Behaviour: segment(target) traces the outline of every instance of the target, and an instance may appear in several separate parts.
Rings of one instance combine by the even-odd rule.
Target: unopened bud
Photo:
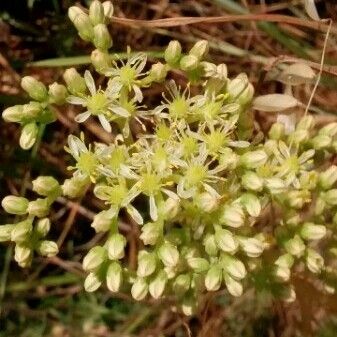
[[[96,233],[102,232],[106,232],[110,230],[112,222],[112,218],[109,211],[101,211],[101,212],[96,214],[91,225],[91,227],[95,229]]]
[[[84,177],[84,178],[77,176],[73,176],[72,178],[68,179],[65,180],[63,185],[61,186],[62,188],[63,195],[68,197],[70,198],[74,198],[78,197],[82,195],[85,193],[86,187],[89,183],[90,182],[88,178]]]
[[[28,219],[24,220],[24,221],[17,223],[11,232],[11,241],[18,243],[23,242],[29,239],[30,234],[32,230],[32,221]]]
[[[337,122],[332,122],[334,123],[329,123],[329,124],[321,128],[318,132],[319,135],[326,135],[330,137],[334,137],[337,133]]]
[[[218,246],[221,250],[225,252],[234,253],[237,249],[239,244],[238,241],[231,232],[225,229],[219,228],[217,228],[215,234],[215,239]]]
[[[250,83],[248,83],[246,87],[242,92],[236,99],[237,103],[238,103],[242,106],[246,105],[246,104],[250,103],[254,95],[254,86]]]
[[[323,257],[314,250],[309,248],[308,250],[307,248],[306,260],[306,264],[309,270],[313,273],[319,273],[322,269],[324,265],[324,261]]]
[[[224,279],[228,292],[233,296],[238,297],[242,295],[243,291],[243,287],[241,283],[233,278],[227,274],[224,275]]]
[[[278,123],[274,123],[271,127],[268,134],[270,139],[275,140],[280,140],[284,137],[285,133],[285,128],[283,123],[282,123],[276,122]]]
[[[282,255],[275,261],[275,265],[282,266],[290,269],[293,266],[294,262],[294,257],[290,254],[287,253]]]
[[[240,238],[239,241],[241,249],[245,252],[247,256],[252,257],[259,257],[262,253],[264,249],[264,245],[263,242],[262,242],[256,238]]]
[[[57,192],[59,192],[60,188],[58,181],[54,178],[50,176],[40,176],[32,182],[33,186],[33,190],[37,193],[42,196],[49,196]]]
[[[254,172],[246,172],[242,177],[242,183],[244,187],[248,190],[250,190],[258,192],[262,190],[263,188],[263,179],[260,177]]]
[[[323,195],[323,197],[324,201],[331,206],[336,206],[337,204],[337,189],[332,189],[328,191]]]
[[[21,105],[15,105],[4,110],[2,114],[2,118],[7,122],[21,122],[24,117],[23,110],[23,106]]]
[[[281,282],[285,282],[289,281],[291,273],[290,269],[286,266],[281,265],[277,265],[273,268],[272,273],[273,275],[277,281]]]
[[[106,25],[104,24],[99,24],[94,27],[94,40],[93,40],[95,47],[103,51],[107,51],[112,45],[112,40],[109,32]]]
[[[337,166],[335,165],[331,165],[326,171],[322,172],[319,176],[319,184],[324,190],[328,190],[329,189],[336,183],[337,179]]]
[[[227,91],[231,98],[233,99],[237,99],[244,91],[248,86],[249,82],[247,75],[243,73],[242,73],[237,76],[237,77],[230,81],[229,82],[227,86]]]
[[[164,56],[166,62],[171,65],[175,65],[179,61],[181,57],[181,53],[182,49],[180,44],[179,41],[175,40],[171,41],[170,42],[167,48],[166,48]]]
[[[219,165],[229,170],[232,170],[236,168],[238,164],[239,160],[239,156],[231,149],[226,147],[220,156],[219,161]]]
[[[268,158],[268,157],[265,151],[261,150],[255,150],[257,151],[253,151],[247,152],[241,156],[240,161],[243,166],[248,169],[254,169],[259,167],[265,164]]]
[[[270,178],[265,179],[265,183],[271,194],[278,194],[284,192],[286,188],[285,182],[280,178],[274,177]]]
[[[32,251],[29,247],[25,245],[17,244],[15,247],[15,252],[14,257],[15,261],[19,264],[20,267],[25,268],[30,266],[32,259]]]
[[[101,246],[96,246],[92,248],[91,248],[83,260],[83,269],[86,271],[94,271],[100,267],[106,259],[107,257],[107,253],[105,248]]]
[[[4,225],[0,225],[0,242],[10,241],[11,239],[11,234],[16,225],[13,224],[8,224]]]
[[[66,101],[66,97],[67,99],[68,92],[65,86],[56,82],[55,82],[50,85],[49,86],[49,91],[48,91],[51,102],[54,103],[58,105],[64,104]]]
[[[146,223],[142,228],[142,234],[140,235],[140,239],[142,240],[145,245],[154,245],[156,244],[158,239],[160,236],[162,231],[161,227],[159,223],[154,223],[150,222],[152,223]]]
[[[50,207],[47,197],[46,199],[39,198],[35,200],[28,203],[28,211],[29,215],[38,217],[40,218],[45,217],[48,215]]]
[[[156,266],[157,261],[155,255],[147,252],[146,251],[142,251],[138,253],[138,262],[137,275],[140,277],[146,277],[154,273]]]
[[[300,185],[302,189],[311,191],[315,189],[317,185],[318,181],[318,174],[316,171],[313,171],[309,172],[303,172],[301,176],[300,177]]]
[[[92,273],[89,273],[84,282],[84,287],[87,292],[93,292],[95,291],[101,286],[102,282],[98,274],[94,272],[90,272]]]
[[[51,257],[56,256],[59,250],[58,247],[56,243],[52,241],[45,240],[38,243],[37,250],[42,256]]]
[[[297,235],[296,234],[293,238],[288,240],[285,244],[285,248],[287,251],[289,253],[294,256],[299,257],[301,257],[303,254],[305,250],[305,245],[301,238]]]
[[[92,41],[92,40],[94,36],[94,32],[93,27],[88,15],[84,13],[83,13],[76,15],[73,21],[73,23],[77,30],[81,38],[86,41]]]
[[[326,135],[317,135],[311,140],[312,146],[315,150],[320,150],[324,149],[328,147],[332,144],[332,138]]]
[[[102,74],[109,68],[111,67],[111,58],[108,53],[100,51],[101,50],[95,49],[91,54],[91,62],[96,70],[98,72]]]
[[[10,195],[11,196],[7,196],[3,199],[1,204],[3,208],[6,212],[10,214],[23,215],[27,213],[28,203],[30,202],[26,199],[27,198]]]
[[[216,243],[215,236],[211,234],[207,234],[204,239],[203,242],[203,244],[205,248],[206,253],[211,256],[217,256],[218,254],[218,247]]]
[[[148,285],[145,279],[141,278],[137,278],[133,285],[132,286],[131,290],[131,294],[134,299],[138,301],[143,300],[146,296],[148,292]]]
[[[104,10],[103,6],[101,2],[97,0],[95,0],[90,4],[89,11],[89,17],[93,26],[104,23],[105,17]]]
[[[205,212],[209,213],[210,212],[214,211],[218,207],[219,203],[219,197],[207,192],[203,192],[205,193],[198,194],[196,197],[196,202],[199,208]]]
[[[159,62],[157,63],[152,65],[149,75],[150,78],[154,81],[159,83],[165,80],[168,71],[166,66],[163,64]]]
[[[159,248],[158,252],[158,256],[165,266],[169,267],[173,267],[177,265],[179,261],[179,253],[176,247],[170,243],[165,243]]]
[[[261,205],[259,198],[255,195],[251,193],[244,193],[240,198],[240,202],[245,208],[248,214],[253,217],[257,217],[260,215],[261,209],[262,208]]]
[[[244,213],[242,207],[238,204],[233,204],[225,207],[220,220],[223,223],[227,226],[231,227],[236,228],[243,226],[245,219]]]
[[[109,259],[113,260],[117,260],[123,258],[125,253],[124,250],[127,242],[124,236],[118,233],[117,233],[110,236],[107,242],[107,247],[108,251]]]
[[[19,142],[21,148],[25,150],[29,149],[35,144],[37,137],[39,129],[36,123],[32,122],[27,124],[22,128],[20,137]]]
[[[308,240],[319,240],[323,238],[326,234],[326,227],[323,225],[317,225],[313,223],[305,223],[302,227],[301,231],[301,235],[303,239]]]
[[[110,0],[108,1],[104,1],[102,5],[103,5],[104,14],[107,19],[111,19],[113,15],[114,11],[114,8],[112,2]]]
[[[21,83],[22,88],[27,92],[30,97],[37,101],[45,101],[48,97],[48,93],[46,88],[45,85],[31,76],[26,76],[22,78]]]
[[[117,292],[119,291],[122,284],[123,276],[122,268],[118,262],[112,262],[109,266],[107,271],[106,278],[106,282],[108,289],[112,292]]]
[[[34,229],[35,233],[40,237],[45,237],[48,233],[50,230],[51,224],[49,218],[44,218],[38,220]]]
[[[206,259],[199,257],[192,257],[187,259],[187,263],[189,267],[193,269],[196,273],[200,273],[204,272],[209,269],[209,263]]]
[[[315,124],[315,122],[313,116],[309,115],[302,117],[299,122],[298,122],[296,126],[296,130],[309,130],[313,128]]]
[[[192,48],[189,53],[189,55],[193,55],[197,57],[198,60],[200,60],[207,55],[207,54],[209,50],[209,44],[207,40],[201,40],[197,42],[196,42]]]
[[[67,85],[68,90],[73,94],[76,95],[85,93],[87,89],[85,81],[83,77],[79,74],[75,68],[69,68],[64,72],[63,77]]]
[[[197,57],[194,55],[185,55],[187,56],[183,56],[180,61],[180,68],[185,71],[191,71],[195,70],[198,66],[199,65],[199,61]]]
[[[82,9],[77,6],[71,6],[68,10],[68,15],[69,19],[73,22],[78,14],[79,15],[85,14]]]
[[[221,258],[221,264],[223,268],[229,275],[235,279],[240,280],[244,278],[245,278],[246,274],[247,274],[245,266],[239,259],[232,257],[228,255],[223,255]]]
[[[168,279],[166,274],[165,271],[160,271],[156,277],[150,282],[149,287],[149,291],[152,297],[156,299],[160,298],[163,295],[166,285]]]
[[[208,271],[205,278],[205,286],[208,291],[215,291],[219,290],[222,282],[222,269],[217,266],[212,266]]]
[[[301,190],[295,190],[287,193],[287,200],[290,207],[295,209],[299,209],[303,208],[303,206],[311,200],[310,198],[311,196],[309,191]]]

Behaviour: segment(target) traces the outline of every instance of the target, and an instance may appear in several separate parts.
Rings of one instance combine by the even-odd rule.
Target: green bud
[[[94,40],[93,40],[95,47],[103,51],[107,51],[112,45],[112,40],[109,32],[106,25],[104,24],[99,24],[94,27]]]
[[[164,271],[160,271],[156,277],[150,282],[149,287],[149,291],[152,297],[156,299],[159,299],[163,294],[164,293],[167,282],[168,279],[166,274]]]
[[[225,273],[224,275],[224,279],[228,292],[233,296],[237,297],[241,296],[243,292],[243,288],[242,284],[238,281],[232,278],[232,277]]]
[[[299,257],[301,257],[303,254],[305,250],[305,245],[301,238],[297,235],[296,234],[293,238],[286,241],[284,246],[288,253],[289,253],[294,256]]]
[[[331,137],[332,137],[336,136],[337,132],[337,123],[335,122],[331,123],[330,123],[321,128],[318,132],[319,135],[325,135]]]
[[[4,110],[2,114],[2,118],[7,122],[21,122],[24,117],[23,110],[23,106],[21,105],[15,105]]]
[[[220,156],[219,161],[219,165],[229,170],[232,170],[236,168],[238,164],[239,160],[239,156],[231,149],[226,147]]]
[[[172,42],[171,40],[166,49],[164,55],[165,60],[168,64],[173,65],[177,64],[181,57],[182,47],[181,49],[181,45],[178,40],[173,40]]]
[[[106,283],[109,290],[114,293],[119,291],[122,284],[123,279],[123,275],[122,268],[118,262],[112,262],[109,266],[107,270],[106,279]]]
[[[114,8],[112,2],[109,0],[110,1],[105,1],[102,3],[105,17],[108,19],[111,19],[113,15],[114,11]]]
[[[29,202],[28,207],[28,211],[29,215],[34,216],[41,218],[45,217],[48,215],[50,207],[47,197],[46,199],[39,198],[34,201]]]
[[[127,242],[124,236],[118,233],[117,233],[110,236],[106,244],[107,246],[108,253],[109,259],[114,260],[122,259],[123,258],[125,253],[124,250]]]
[[[286,188],[285,182],[281,179],[276,177],[271,177],[273,178],[269,178],[265,179],[265,183],[271,194],[278,194],[284,192]]]
[[[140,251],[138,254],[138,262],[137,275],[140,277],[146,277],[152,274],[153,274],[156,269],[156,266],[157,260],[155,255],[147,252],[145,251]]]
[[[10,214],[23,215],[27,213],[28,204],[29,202],[26,198],[10,195],[8,196],[7,196],[3,199],[1,204],[3,208],[6,212]]]
[[[326,171],[322,172],[319,176],[319,186],[325,190],[331,189],[330,188],[336,183],[337,179],[337,166],[335,165],[331,165]]]
[[[21,148],[25,150],[27,150],[31,148],[35,143],[37,138],[38,132],[38,126],[35,124],[37,123],[31,122],[33,123],[26,124],[22,129],[20,138],[19,143]]]
[[[203,241],[203,244],[205,248],[206,253],[211,256],[217,256],[218,254],[218,247],[216,243],[215,236],[211,234],[206,234],[206,235]]]
[[[245,193],[240,197],[240,201],[241,203],[245,208],[248,214],[253,217],[257,217],[260,215],[261,209],[262,208],[259,199],[256,195],[249,193]]]
[[[190,288],[191,282],[191,278],[189,274],[179,274],[181,275],[177,276],[173,284],[173,290],[177,295],[181,296],[187,292]]]
[[[40,117],[43,110],[41,103],[36,102],[32,101],[27,104],[23,105],[23,116],[25,120],[31,120],[33,121],[39,118]]]
[[[83,260],[83,268],[85,271],[89,271],[91,272],[97,270],[103,263],[105,261],[107,257],[107,253],[105,248],[101,246],[96,246],[92,248],[91,248]]]
[[[38,220],[34,229],[35,233],[40,237],[45,237],[48,233],[50,230],[51,224],[49,218],[44,218]]]
[[[23,242],[29,240],[30,234],[32,230],[32,221],[29,219],[24,220],[24,221],[17,223],[11,232],[11,241],[18,243]]]
[[[221,258],[221,263],[222,267],[226,273],[227,273],[233,278],[237,280],[241,280],[241,279],[245,278],[246,274],[247,274],[245,266],[239,259],[232,257],[228,255],[222,255]]]
[[[196,69],[199,65],[199,61],[197,57],[194,55],[185,55],[187,56],[183,56],[180,61],[180,66],[181,70],[186,71],[192,71]]]
[[[307,116],[302,117],[299,122],[298,122],[296,126],[296,130],[309,130],[313,128],[315,124],[314,117],[310,115],[305,115]]]
[[[57,105],[61,105],[65,103],[67,98],[68,94],[67,88],[63,85],[59,84],[56,82],[55,82],[50,85],[49,86],[49,91],[48,91],[51,102],[57,104]]]
[[[213,211],[217,209],[218,207],[220,198],[210,193],[206,192],[199,194],[196,197],[196,203],[201,210],[208,213]]]
[[[261,150],[255,150],[257,151],[253,151],[247,152],[241,156],[240,161],[240,162],[245,168],[250,169],[254,169],[259,167],[265,164],[268,158],[268,157],[265,151]]]
[[[315,150],[321,150],[326,148],[330,146],[332,142],[332,138],[326,135],[318,135],[313,138],[312,138],[311,142],[312,146]]]
[[[216,228],[215,237],[215,238],[217,245],[222,251],[230,253],[234,253],[237,249],[239,244],[238,241],[231,232],[225,229],[220,228]]]
[[[88,178],[84,177],[84,178],[77,176],[73,176],[72,178],[68,179],[65,180],[63,185],[61,186],[62,188],[63,195],[72,198],[80,197],[86,190],[86,188],[90,181]]]
[[[197,57],[198,60],[200,60],[206,56],[209,50],[209,44],[207,40],[201,40],[197,42],[196,42],[192,48],[189,53],[189,55],[193,55]]]
[[[167,220],[172,219],[177,215],[180,209],[180,203],[178,199],[168,198],[164,203],[162,211],[163,215]]]
[[[132,297],[136,300],[139,301],[143,300],[147,295],[148,291],[148,285],[145,279],[141,278],[137,278],[133,285],[132,284],[131,293]]]
[[[93,26],[104,23],[105,19],[104,9],[102,4],[100,1],[96,0],[95,0],[91,2],[89,9],[89,17]]]
[[[305,130],[298,129],[300,130],[296,130],[291,134],[289,136],[289,142],[296,144],[300,144],[304,142],[308,141],[310,136],[309,131]]]
[[[68,11],[68,15],[69,19],[73,22],[75,20],[76,16],[80,15],[85,14],[82,9],[77,6],[73,6],[69,7]]]
[[[302,228],[300,233],[302,238],[306,240],[319,240],[323,238],[326,234],[326,227],[323,225],[317,225],[313,223],[308,223],[310,222],[303,224]]]
[[[249,81],[247,75],[243,73],[242,73],[232,80],[230,80],[227,86],[227,91],[231,98],[233,99],[237,99],[243,94],[245,90],[248,86],[249,85]]]
[[[332,206],[336,206],[337,204],[337,189],[332,189],[328,191],[323,195],[323,197],[324,201],[328,204]]]
[[[287,200],[290,207],[296,209],[301,209],[306,203],[310,202],[310,198],[311,196],[309,191],[301,190],[295,190],[293,191],[289,191],[287,194]]]
[[[102,74],[109,68],[111,67],[111,58],[108,53],[100,51],[101,50],[95,49],[91,54],[91,62],[94,67],[96,70],[98,72]]]
[[[16,225],[12,224],[8,224],[4,225],[0,225],[0,242],[10,241],[11,239],[11,234]]]
[[[154,64],[153,64],[150,70],[149,77],[154,81],[159,83],[165,80],[168,71],[166,66],[163,64],[159,62]]]
[[[300,185],[302,189],[311,191],[315,189],[317,185],[318,181],[318,174],[316,171],[312,171],[310,172],[303,172],[300,178]]]
[[[306,264],[309,270],[313,273],[320,273],[322,269],[324,266],[324,261],[323,257],[314,250],[309,248],[308,247],[306,254]]]
[[[222,270],[217,266],[212,266],[208,271],[205,278],[205,286],[208,291],[215,291],[219,290],[221,285],[222,279]]]
[[[56,243],[52,241],[45,240],[38,243],[37,250],[41,256],[51,257],[56,256],[59,250],[58,247]]]
[[[154,223],[150,222],[152,223],[147,223],[141,228],[142,234],[140,235],[140,239],[142,240],[145,245],[154,245],[157,243],[158,239],[161,235],[162,229],[161,231],[161,227],[158,223]]]
[[[89,16],[84,13],[80,13],[74,18],[73,23],[77,30],[81,38],[86,41],[92,41],[92,40],[94,36],[94,32],[93,27],[89,18]]]
[[[202,273],[209,269],[209,263],[206,259],[199,257],[192,257],[187,259],[187,263],[189,267],[193,269],[196,273]]]
[[[21,244],[17,244],[15,247],[15,251],[14,258],[20,267],[24,268],[29,267],[32,261],[32,251],[28,246]]]
[[[238,204],[233,204],[225,207],[221,217],[220,220],[223,223],[227,226],[231,227],[236,228],[240,227],[244,225],[245,218],[244,213],[241,206]]]
[[[283,123],[275,122],[271,127],[268,134],[270,139],[275,140],[280,140],[284,137],[285,133],[285,128]]]
[[[181,305],[181,309],[184,315],[187,316],[191,316],[195,313],[196,309],[196,301],[193,297],[189,296],[185,297],[184,297]]]
[[[42,196],[49,196],[59,191],[60,187],[58,181],[54,178],[50,176],[40,176],[32,182],[33,186],[33,190],[37,193]]]
[[[272,271],[273,276],[275,277],[276,281],[281,282],[285,282],[289,281],[291,273],[290,269],[287,266],[279,265],[274,266],[274,267]]]
[[[237,102],[238,103],[243,106],[251,102],[254,95],[254,86],[250,83],[248,83],[247,87],[244,89],[242,93],[238,96],[236,100]]]
[[[40,102],[44,101],[48,98],[48,94],[47,89],[44,84],[34,78],[34,77],[30,76],[26,76],[22,78],[21,82],[21,86],[28,94],[31,98],[35,100]]]
[[[101,286],[102,282],[100,278],[97,273],[92,272],[90,273],[89,273],[84,282],[84,285],[85,291],[89,292],[93,292],[95,291]]]
[[[250,190],[258,192],[262,190],[263,188],[263,179],[258,176],[255,172],[249,172],[251,171],[247,172],[242,176],[242,183],[244,187],[248,190]]]
[[[239,242],[241,249],[245,252],[247,256],[255,258],[260,256],[262,253],[264,249],[264,244],[259,239],[255,238],[239,238]]]
[[[111,227],[113,219],[112,218],[109,211],[102,211],[99,213],[95,214],[91,227],[95,229],[96,233],[105,232],[109,231]]]
[[[173,245],[169,243],[163,243],[165,244],[161,245],[158,251],[158,256],[165,266],[169,267],[173,267],[177,265],[179,261],[179,253],[176,247]]]
[[[80,94],[84,94],[87,90],[86,84],[84,78],[79,74],[75,68],[69,68],[64,72],[63,77],[67,85],[68,90],[73,94],[76,95]]]
[[[292,255],[287,253],[282,255],[275,261],[275,265],[276,265],[288,268],[290,269],[293,265],[294,263],[294,259]]]

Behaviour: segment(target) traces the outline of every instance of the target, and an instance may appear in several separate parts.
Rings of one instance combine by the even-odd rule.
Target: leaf
[[[315,3],[315,0],[304,0],[304,6],[307,13],[310,18],[316,21],[320,21],[320,17],[319,17]]]
[[[263,95],[256,98],[253,102],[253,108],[261,111],[270,112],[277,112],[296,107],[300,103],[297,99],[292,96],[283,94],[269,94],[267,95]]]
[[[287,67],[282,73],[279,80],[280,81],[286,84],[292,85],[296,85],[308,83],[311,83],[314,78],[315,78],[315,73],[312,69],[311,67],[304,63],[296,63]]]

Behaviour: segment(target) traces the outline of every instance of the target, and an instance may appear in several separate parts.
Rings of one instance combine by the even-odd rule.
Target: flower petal
[[[96,88],[94,80],[90,72],[91,71],[86,70],[84,74],[84,76],[85,82],[89,90],[91,95],[95,95],[96,93]]]
[[[78,105],[80,105],[85,106],[86,104],[86,100],[80,97],[74,96],[68,96],[67,98],[67,102],[71,104]]]
[[[150,216],[153,221],[157,221],[158,217],[158,211],[154,196],[152,194],[149,198],[149,204],[150,212]]]
[[[129,214],[137,224],[142,225],[144,221],[141,215],[137,209],[131,205],[128,205],[126,208]]]
[[[88,111],[81,113],[76,116],[74,117],[76,118],[74,118],[77,123],[81,123],[86,121],[90,116],[91,115],[89,111]]]
[[[106,117],[102,114],[100,114],[99,113],[98,118],[101,124],[105,131],[109,132],[110,133],[111,133],[112,129],[110,124]]]

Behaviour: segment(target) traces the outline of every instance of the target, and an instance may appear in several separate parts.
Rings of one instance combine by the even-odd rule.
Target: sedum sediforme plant
[[[115,60],[109,53],[112,41],[107,25],[114,12],[111,2],[92,1],[88,13],[77,7],[69,8],[69,16],[82,39],[92,43],[96,48],[90,56],[94,71],[86,70],[82,75],[73,68],[64,71],[64,84],[54,83],[48,87],[30,76],[22,78],[22,87],[32,99],[30,103],[7,108],[2,115],[6,121],[19,123],[21,128],[20,147],[30,149],[36,141],[39,129],[55,120],[54,105],[79,105],[80,111],[74,119],[79,123],[95,117],[105,130],[115,135],[113,143],[86,143],[84,136],[69,135],[66,151],[73,156],[72,177],[60,184],[52,177],[39,177],[33,181],[33,189],[41,198],[31,201],[23,197],[6,196],[1,203],[5,211],[21,219],[18,223],[0,226],[0,240],[15,242],[15,260],[23,267],[29,267],[34,252],[49,257],[58,253],[57,243],[44,239],[50,228],[49,211],[57,197],[80,198],[89,188],[105,205],[105,209],[96,214],[91,225],[97,233],[105,233],[103,241],[89,250],[83,260],[83,268],[88,274],[84,282],[85,291],[92,292],[105,285],[112,292],[130,292],[134,299],[174,297],[185,315],[193,314],[203,293],[226,289],[232,296],[241,296],[244,290],[251,287],[271,292],[274,296],[291,302],[296,296],[291,280],[307,270],[326,292],[334,292],[336,284],[337,167],[334,163],[337,147],[337,122],[317,129],[312,115],[306,115],[292,123],[289,115],[280,115],[267,134],[255,133],[252,106],[254,88],[244,73],[230,80],[225,63],[217,65],[205,60],[208,49],[207,41],[199,41],[184,55],[179,41],[171,41],[165,51],[163,61],[148,65],[146,54],[127,51],[127,59]],[[273,94],[256,98],[253,105],[257,109],[274,112],[300,105],[287,88],[287,95]],[[129,266],[127,258],[128,240],[119,225],[123,220],[140,229],[136,268]],[[146,104],[142,91],[160,82],[165,89],[157,105]],[[293,81],[300,78],[296,67],[283,75]],[[174,72],[186,80],[181,85],[171,78]],[[94,80],[98,73],[101,78],[100,85]]]

